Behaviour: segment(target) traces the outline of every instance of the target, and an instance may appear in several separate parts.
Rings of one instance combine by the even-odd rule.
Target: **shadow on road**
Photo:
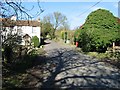
[[[47,60],[46,63],[45,67],[43,67],[45,71],[45,73],[43,71],[43,74],[45,74],[49,73],[49,75],[44,77],[43,76],[43,81],[40,87],[41,89],[52,88],[52,90],[55,89],[60,89],[62,88],[74,90],[75,88],[75,90],[79,88],[93,88],[93,90],[96,88],[100,90],[99,88],[119,88],[120,86],[120,73],[116,71],[112,68],[106,67],[108,66],[103,63],[105,62],[99,61],[97,60],[88,56],[80,55],[73,50],[61,49],[56,49],[52,51],[51,51],[49,55],[46,59]]]

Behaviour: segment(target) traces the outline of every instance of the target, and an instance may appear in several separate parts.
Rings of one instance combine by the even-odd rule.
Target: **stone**
[[[69,79],[71,78],[67,79],[66,81],[68,84],[72,84],[73,83],[73,79]]]
[[[61,74],[58,74],[55,79],[56,80],[58,80],[62,78]]]
[[[40,83],[37,83],[35,87],[40,88],[42,85],[42,83],[38,82]]]

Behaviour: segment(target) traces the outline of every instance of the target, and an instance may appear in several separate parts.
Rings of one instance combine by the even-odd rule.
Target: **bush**
[[[110,54],[110,58],[118,60],[120,60],[120,52],[118,51],[109,53]]]
[[[93,12],[89,15],[88,16],[84,25],[80,29],[76,31],[76,36],[78,40],[81,45],[80,46],[84,52],[91,52],[89,51],[94,52],[94,51],[97,52],[104,53],[107,49],[107,47],[111,46],[113,42],[119,42],[120,40],[120,38],[118,34],[119,30],[118,28],[120,28],[117,21],[119,19],[114,16],[113,15],[112,13],[107,10],[101,9],[99,9]],[[80,33],[77,33],[78,32]]]
[[[34,47],[38,47],[39,45],[39,38],[36,36],[35,35],[32,39],[33,44],[34,42]]]
[[[3,53],[7,62],[8,63],[12,62],[11,59],[12,61],[13,52],[12,48],[9,46],[5,46],[4,51],[4,53]]]
[[[62,31],[61,33],[61,37],[64,41],[64,39],[67,40],[67,32],[66,31]]]

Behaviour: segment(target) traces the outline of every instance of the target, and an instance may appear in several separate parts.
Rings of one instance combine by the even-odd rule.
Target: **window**
[[[37,28],[36,27],[32,27],[32,33],[37,33]]]

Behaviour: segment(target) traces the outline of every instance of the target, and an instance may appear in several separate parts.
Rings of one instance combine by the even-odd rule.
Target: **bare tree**
[[[33,15],[30,15],[29,12],[30,11],[34,9],[34,6],[33,6],[30,8],[28,8],[24,6],[22,1],[20,0],[14,0],[12,1],[6,0],[2,1],[0,1],[0,5],[1,11],[0,12],[0,16],[4,18],[9,18],[10,16],[15,15],[19,18],[22,19],[24,18],[29,19],[36,17],[34,16],[38,16],[45,10],[42,9],[40,5],[40,1],[38,0],[37,1],[39,9],[40,10],[36,11],[37,12]]]
[[[67,18],[67,17],[58,12],[54,12],[53,17],[53,21],[54,29],[56,30],[59,26],[64,24],[66,22]]]
[[[58,28],[58,27],[66,25],[64,24],[67,23],[67,17],[59,12],[55,12],[52,14],[48,15],[44,17],[44,21],[51,24],[53,28],[52,34],[55,38],[55,32]]]

